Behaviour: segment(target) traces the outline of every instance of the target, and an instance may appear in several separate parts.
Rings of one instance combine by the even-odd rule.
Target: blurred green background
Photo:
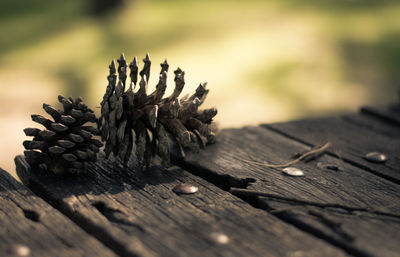
[[[219,111],[217,120],[222,128],[288,120],[319,115],[329,115],[353,111],[362,105],[378,105],[396,101],[399,80],[400,52],[400,0],[302,0],[240,1],[168,1],[122,0],[118,1],[74,0],[63,1],[47,0],[0,0],[0,167],[14,173],[13,157],[23,152],[22,142],[25,138],[22,129],[35,125],[30,119],[30,113],[45,114],[41,109],[42,102],[57,105],[57,95],[83,96],[88,105],[99,111],[98,106],[106,86],[107,67],[110,61],[124,52],[129,62],[136,54],[141,60],[148,51],[153,62],[149,85],[154,87],[159,68],[158,64],[167,58],[173,70],[179,65],[186,73],[187,86],[184,93],[192,92],[200,82],[207,81],[211,91],[204,107],[217,106]]]

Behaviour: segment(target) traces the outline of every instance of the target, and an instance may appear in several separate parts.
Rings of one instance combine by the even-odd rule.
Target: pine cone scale
[[[56,145],[56,146],[49,147],[48,150],[50,153],[58,155],[56,154],[59,154],[64,153],[66,150],[66,148],[61,147]]]
[[[55,121],[59,121],[61,117],[61,114],[55,109],[49,105],[47,104],[43,104],[43,108]]]
[[[50,129],[50,125],[52,124],[52,121],[40,115],[31,115],[32,121],[33,121],[37,123],[42,125],[48,129]]]
[[[39,131],[37,134],[38,137],[45,140],[49,140],[55,137],[57,133],[53,131],[49,130],[41,130],[43,131]]]
[[[24,140],[23,145],[25,148],[26,149],[32,150],[35,149],[41,150],[44,149],[45,143],[42,141],[25,141]]]
[[[83,114],[82,111],[74,109],[72,110],[71,111],[71,116],[78,120],[79,120],[83,118]]]

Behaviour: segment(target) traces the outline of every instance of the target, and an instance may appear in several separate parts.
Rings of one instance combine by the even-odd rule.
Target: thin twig
[[[327,148],[331,146],[331,144],[332,143],[328,142],[322,146],[311,150],[303,154],[299,157],[296,159],[286,163],[282,164],[271,164],[255,161],[245,160],[241,160],[248,163],[250,163],[260,165],[265,167],[280,168],[289,166],[297,163],[305,158],[314,154],[319,154],[324,152]]]
[[[179,148],[180,152],[182,158],[185,159],[185,153],[183,148],[181,144],[179,142],[177,143]]]

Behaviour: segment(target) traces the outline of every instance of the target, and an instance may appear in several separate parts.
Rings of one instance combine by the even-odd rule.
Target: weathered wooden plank
[[[311,145],[318,145],[324,142],[330,141],[334,146],[330,148],[329,152],[363,168],[364,169],[391,180],[400,184],[400,139],[386,136],[350,123],[339,117],[329,117],[327,118],[316,118],[292,122],[263,125],[268,128]],[[367,161],[364,157],[368,152],[379,152],[385,154],[388,158],[387,162],[383,163],[375,163]]]
[[[58,256],[117,256],[93,237],[89,235],[70,220],[53,208],[40,198],[36,196],[28,189],[13,178],[5,171],[0,168],[0,221],[1,225],[0,234],[0,256],[47,256],[51,257]]]
[[[125,256],[297,256],[345,256],[344,252],[283,222],[263,211],[253,208],[245,202],[205,181],[177,167],[173,167],[166,171],[155,168],[147,172],[123,168],[100,158],[99,162],[85,174],[79,177],[56,177],[39,170],[29,170],[23,157],[16,157],[17,171],[34,191],[52,202],[67,215],[89,231],[97,231],[103,237],[114,240]],[[199,187],[199,191],[191,195],[178,195],[171,190],[180,183],[187,183]],[[151,253],[137,253],[137,246],[139,242],[143,250],[151,251]]]
[[[394,105],[390,107],[362,107],[361,110],[362,113],[377,117],[400,126],[400,104],[398,105]]]
[[[222,131],[218,138],[218,142],[197,154],[187,154],[185,160],[175,159],[176,163],[195,174],[217,182],[222,187],[245,187],[249,190],[265,193],[269,197],[247,194],[248,202],[256,202],[256,206],[266,209],[281,218],[328,241],[340,246],[357,256],[393,256],[400,252],[399,235],[400,224],[398,214],[400,210],[400,186],[385,179],[376,176],[330,155],[324,155],[315,160],[308,163],[301,162],[294,165],[305,172],[305,177],[292,177],[284,175],[281,168],[272,168],[244,161],[248,160],[278,164],[285,163],[291,160],[294,153],[305,151],[310,147],[262,127],[247,127],[242,129],[232,129]],[[330,222],[329,218],[320,218],[326,216],[335,216],[335,222]],[[290,208],[286,212],[281,209],[286,209],[288,203]],[[347,234],[342,231],[350,231],[351,237]],[[310,212],[309,208],[315,208],[314,212]],[[364,215],[373,216],[365,219]],[[317,212],[322,214],[318,217]]]
[[[376,116],[366,115],[365,115],[362,113],[358,114],[345,115],[345,116],[341,117],[346,121],[362,128],[371,130],[379,134],[382,134],[392,138],[400,138],[400,126],[390,122],[385,122],[387,121],[374,117]]]
[[[373,212],[333,207],[326,207],[298,204],[288,201],[276,201],[276,199],[260,197],[259,199],[263,204],[268,203],[269,208],[273,208],[276,215],[284,220],[300,225],[303,223],[310,225],[316,230],[317,235],[319,231],[323,231],[329,237],[338,242],[345,239],[353,245],[357,246],[362,250],[354,255],[367,256],[398,256],[399,252],[399,243],[400,237],[398,232],[399,228],[400,217],[396,214],[393,216],[381,213],[377,214]]]

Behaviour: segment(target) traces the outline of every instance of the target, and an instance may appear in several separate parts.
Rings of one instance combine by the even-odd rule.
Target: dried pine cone
[[[25,149],[24,153],[27,161],[32,167],[36,167],[40,164],[45,163],[50,171],[56,174],[75,173],[86,172],[88,162],[96,161],[96,154],[102,145],[100,141],[92,138],[93,135],[99,134],[99,130],[91,126],[83,126],[88,122],[97,122],[94,112],[84,104],[81,98],[74,99],[61,96],[57,98],[63,104],[63,110],[57,110],[47,104],[43,104],[43,109],[55,120],[53,121],[42,116],[35,114],[31,116],[33,121],[44,126],[44,130],[33,128],[28,128],[24,129],[25,135],[35,137],[30,141],[28,140],[23,142]]]
[[[215,125],[212,120],[217,113],[215,108],[201,110],[197,109],[204,101],[209,91],[206,87],[206,83],[200,84],[193,95],[177,99],[184,87],[184,73],[179,67],[175,72],[175,88],[172,94],[168,97],[163,98],[166,89],[167,73],[169,66],[166,60],[161,64],[161,70],[158,83],[154,92],[147,94],[147,85],[151,63],[148,53],[143,61],[144,65],[140,73],[141,78],[138,88],[135,93],[138,77],[138,66],[136,56],[129,65],[131,82],[125,91],[128,67],[123,53],[118,61],[118,71],[114,59],[109,67],[108,84],[101,106],[101,114],[98,125],[101,130],[102,139],[105,143],[105,152],[107,157],[112,153],[127,165],[134,143],[136,147],[136,154],[139,164],[149,166],[151,158],[157,155],[161,157],[163,166],[168,166],[170,161],[168,140],[168,136],[177,143],[184,157],[183,149],[187,148],[196,151],[215,140],[215,135],[211,128]]]

